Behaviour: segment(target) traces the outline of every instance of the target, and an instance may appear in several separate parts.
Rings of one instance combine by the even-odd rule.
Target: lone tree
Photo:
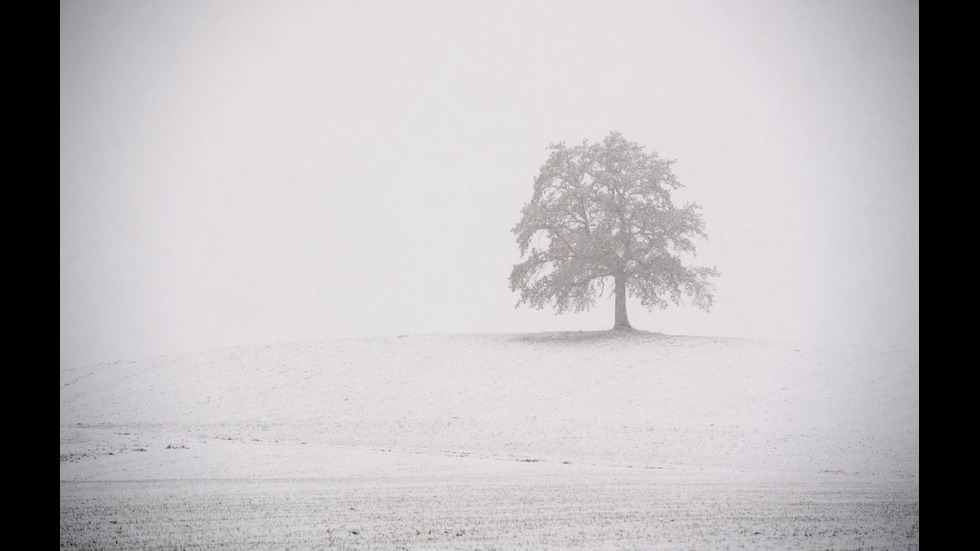
[[[680,254],[695,255],[694,237],[706,238],[698,204],[690,203],[678,208],[671,200],[671,191],[682,187],[669,168],[676,161],[661,159],[656,152],[646,154],[641,146],[624,139],[620,133],[614,131],[601,142],[568,147],[563,143],[550,145],[550,156],[535,180],[532,200],[522,208],[522,219],[513,229],[524,261],[514,266],[510,276],[511,291],[521,291],[518,306],[525,303],[538,310],[549,304],[558,312],[587,310],[611,283],[615,298],[615,330],[632,329],[627,316],[626,295],[637,297],[648,310],[667,307],[666,296],[679,305],[683,294],[689,295],[695,305],[709,312],[713,301],[711,278],[720,275],[715,268],[684,266]]]

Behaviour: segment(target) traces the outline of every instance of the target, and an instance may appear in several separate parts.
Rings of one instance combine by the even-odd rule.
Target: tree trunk
[[[615,278],[615,317],[614,330],[631,330],[632,328],[628,319],[626,305],[626,277],[620,276]]]

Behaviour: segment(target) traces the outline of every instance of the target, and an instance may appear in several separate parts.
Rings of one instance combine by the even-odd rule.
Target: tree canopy
[[[532,200],[523,207],[521,220],[513,228],[523,261],[513,267],[510,277],[511,291],[520,291],[520,304],[539,309],[549,305],[558,313],[588,310],[610,287],[616,298],[614,329],[631,329],[626,310],[626,295],[638,298],[641,305],[651,310],[668,306],[667,298],[679,305],[686,294],[695,305],[709,312],[713,302],[713,286],[709,279],[720,275],[715,268],[685,266],[681,255],[696,256],[694,238],[707,238],[698,205],[690,202],[678,208],[671,200],[671,192],[681,187],[670,168],[675,161],[660,158],[656,152],[646,153],[643,148],[614,131],[600,142],[568,147],[563,142],[549,146],[550,154],[534,182]]]

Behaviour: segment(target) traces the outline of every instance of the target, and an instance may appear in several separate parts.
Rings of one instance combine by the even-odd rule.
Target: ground
[[[918,549],[918,352],[894,347],[672,336],[638,332],[502,335],[438,335],[339,340],[224,349],[198,355],[152,358],[64,370],[61,374],[61,548],[140,548],[153,545],[212,548],[428,548],[447,549],[582,548]]]

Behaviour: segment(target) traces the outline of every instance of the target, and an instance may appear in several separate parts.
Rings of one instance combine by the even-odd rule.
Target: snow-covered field
[[[61,548],[280,548],[593,549],[649,548],[662,549],[918,549],[919,468],[918,351],[882,347],[601,332],[583,333],[403,336],[229,348],[195,356],[163,357],[84,367],[61,371]]]

